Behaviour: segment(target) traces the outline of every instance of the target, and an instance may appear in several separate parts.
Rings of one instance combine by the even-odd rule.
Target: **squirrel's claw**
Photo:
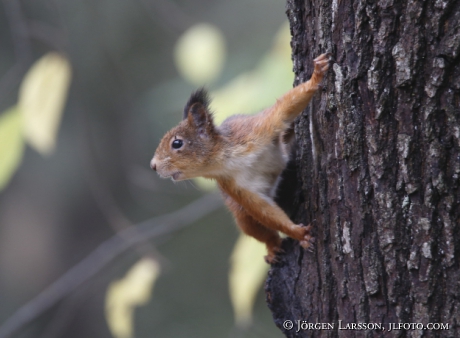
[[[314,247],[315,238],[311,235],[311,225],[305,226],[305,233],[302,240],[299,241],[299,244],[305,249],[307,249],[312,250]],[[304,227],[304,226],[305,225],[301,224],[299,225]]]

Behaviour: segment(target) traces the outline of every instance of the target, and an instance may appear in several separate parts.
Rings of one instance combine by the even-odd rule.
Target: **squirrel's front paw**
[[[319,75],[323,75],[329,68],[329,63],[330,57],[329,59],[329,54],[322,54],[312,61],[314,61],[314,73],[318,74]]]
[[[303,234],[302,239],[299,239],[299,242],[301,246],[305,249],[307,249],[312,250],[314,245],[315,239],[311,234],[311,229],[312,229],[311,225],[305,226],[303,224],[299,224],[303,230],[304,233]]]

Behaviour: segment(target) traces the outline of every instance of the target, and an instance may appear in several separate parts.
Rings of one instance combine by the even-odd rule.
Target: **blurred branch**
[[[81,287],[81,288],[62,301],[59,305],[52,317],[47,323],[39,337],[42,338],[47,338],[62,337],[63,330],[67,327],[69,323],[74,317],[75,312],[78,311],[89,297],[88,293],[85,287]]]
[[[33,299],[24,305],[0,326],[0,338],[6,338],[39,316],[96,274],[116,257],[125,251],[138,244],[154,238],[166,235],[184,228],[221,207],[222,203],[220,198],[214,194],[208,194],[198,199],[172,214],[156,217],[138,224],[125,230],[103,242],[91,253],[84,259],[78,263]]]
[[[95,152],[91,139],[90,126],[88,120],[88,116],[85,114],[81,114],[80,117],[81,123],[82,137],[79,138],[83,149],[83,153],[88,155],[83,158],[85,172],[89,185],[90,190],[97,205],[114,231],[123,237],[123,230],[127,229],[133,226],[132,222],[127,218],[117,205],[116,201],[107,187],[103,183],[103,178],[98,173]],[[159,256],[153,246],[148,243],[141,243],[135,247],[140,255]]]
[[[125,216],[118,207],[115,200],[108,190],[108,189],[103,186],[96,176],[94,172],[87,172],[87,175],[91,192],[96,203],[103,214],[114,231],[116,233],[123,239],[127,236],[126,240],[129,241],[130,233],[126,234],[125,230],[133,228],[134,226]],[[157,258],[162,261],[161,257],[152,244],[145,242],[138,242],[134,248],[140,256],[149,256]]]

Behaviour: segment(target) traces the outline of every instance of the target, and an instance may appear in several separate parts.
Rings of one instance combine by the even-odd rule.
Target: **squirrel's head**
[[[209,110],[209,99],[207,93],[204,89],[200,89],[191,95],[184,109],[183,120],[175,127],[166,133],[160,143],[150,164],[151,168],[156,171],[161,177],[166,178],[170,177],[175,181],[183,180],[205,175],[214,170],[216,163],[216,156],[219,151],[221,137],[214,124],[211,112]]]

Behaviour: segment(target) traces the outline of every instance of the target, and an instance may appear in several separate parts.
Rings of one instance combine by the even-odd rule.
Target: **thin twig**
[[[90,132],[90,126],[87,114],[79,114],[80,122],[80,131],[82,135],[79,139],[84,156],[83,160],[84,166],[84,172],[92,195],[97,205],[107,220],[109,224],[115,232],[122,236],[123,230],[130,228],[134,225],[125,215],[118,206],[113,196],[107,186],[103,184],[104,179],[98,172],[95,151],[92,140],[92,136]],[[135,249],[140,256],[145,256],[160,257],[153,245],[144,242],[136,246]]]
[[[222,206],[221,199],[215,194],[208,194],[171,214],[154,218],[138,224],[125,230],[103,242],[91,253],[33,299],[16,311],[0,328],[0,338],[6,338],[36,318],[91,278],[116,257],[128,249],[142,242],[171,233],[187,226]]]
[[[70,295],[59,304],[53,314],[52,318],[48,322],[43,330],[40,334],[39,338],[47,338],[62,337],[62,333],[69,324],[69,323],[74,317],[75,312],[79,310],[84,304],[87,299],[90,295],[87,289],[87,285],[80,286],[80,288]]]

